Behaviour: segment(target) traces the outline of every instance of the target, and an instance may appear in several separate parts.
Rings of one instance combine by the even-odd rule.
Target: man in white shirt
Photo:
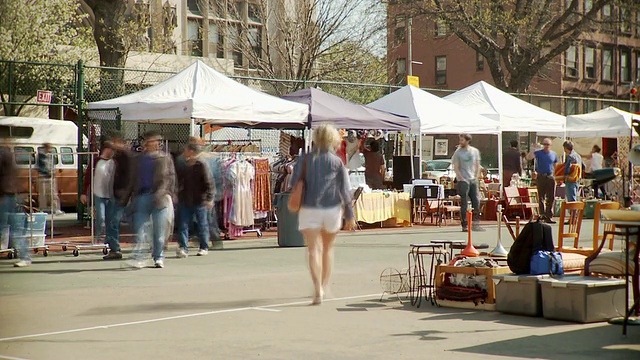
[[[598,145],[594,145],[590,154],[581,155],[583,158],[590,159],[590,165],[587,169],[585,178],[594,178],[594,171],[604,168],[604,158],[601,153],[601,149]],[[599,186],[601,187],[594,186],[594,195],[597,197],[602,197],[602,198],[606,197],[606,193],[604,185]],[[602,195],[600,196],[598,190],[602,191]]]
[[[463,232],[468,231],[468,225],[466,216],[467,206],[467,202],[470,200],[472,204],[473,218],[472,231],[485,231],[479,225],[479,204],[478,181],[480,173],[480,163],[481,159],[479,150],[470,145],[472,137],[470,134],[459,134],[459,146],[452,156],[452,161],[456,176],[458,196],[460,194],[461,208],[461,223]]]

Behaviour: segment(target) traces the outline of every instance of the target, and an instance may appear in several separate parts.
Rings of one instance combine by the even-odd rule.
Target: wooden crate
[[[508,266],[493,268],[458,267],[445,265],[438,265],[436,271],[436,289],[440,287],[444,283],[446,274],[458,274],[479,275],[483,275],[487,277],[487,294],[486,304],[495,304],[495,284],[492,279],[492,275],[499,274],[507,274],[512,273]]]

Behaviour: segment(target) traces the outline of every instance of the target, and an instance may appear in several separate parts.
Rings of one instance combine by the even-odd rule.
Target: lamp
[[[501,243],[501,233],[502,211],[502,205],[498,205],[497,213],[498,231],[498,242],[496,248],[490,252],[490,255],[496,257],[507,257],[508,253],[508,252],[503,246]]]

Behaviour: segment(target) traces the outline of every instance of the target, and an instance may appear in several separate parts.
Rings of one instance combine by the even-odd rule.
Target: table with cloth
[[[363,193],[358,199],[355,205],[356,220],[360,222],[369,223],[385,222],[391,219],[395,219],[393,225],[402,224],[406,226],[410,225],[411,217],[411,203],[410,194],[406,193],[388,192],[374,192],[372,193]]]

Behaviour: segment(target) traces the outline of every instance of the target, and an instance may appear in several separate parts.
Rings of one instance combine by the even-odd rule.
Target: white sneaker
[[[158,268],[162,268],[164,267],[164,263],[162,259],[158,260],[156,260],[155,263],[155,267]]]
[[[53,213],[56,215],[60,215],[65,214],[65,212],[61,210],[58,210]]]
[[[187,258],[188,256],[188,254],[186,250],[182,248],[178,248],[176,251],[176,254],[177,258]]]
[[[14,262],[14,267],[27,267],[31,265],[31,260],[21,260],[15,263]]]
[[[197,256],[206,256],[208,254],[208,250],[206,249],[201,249],[197,252]]]

